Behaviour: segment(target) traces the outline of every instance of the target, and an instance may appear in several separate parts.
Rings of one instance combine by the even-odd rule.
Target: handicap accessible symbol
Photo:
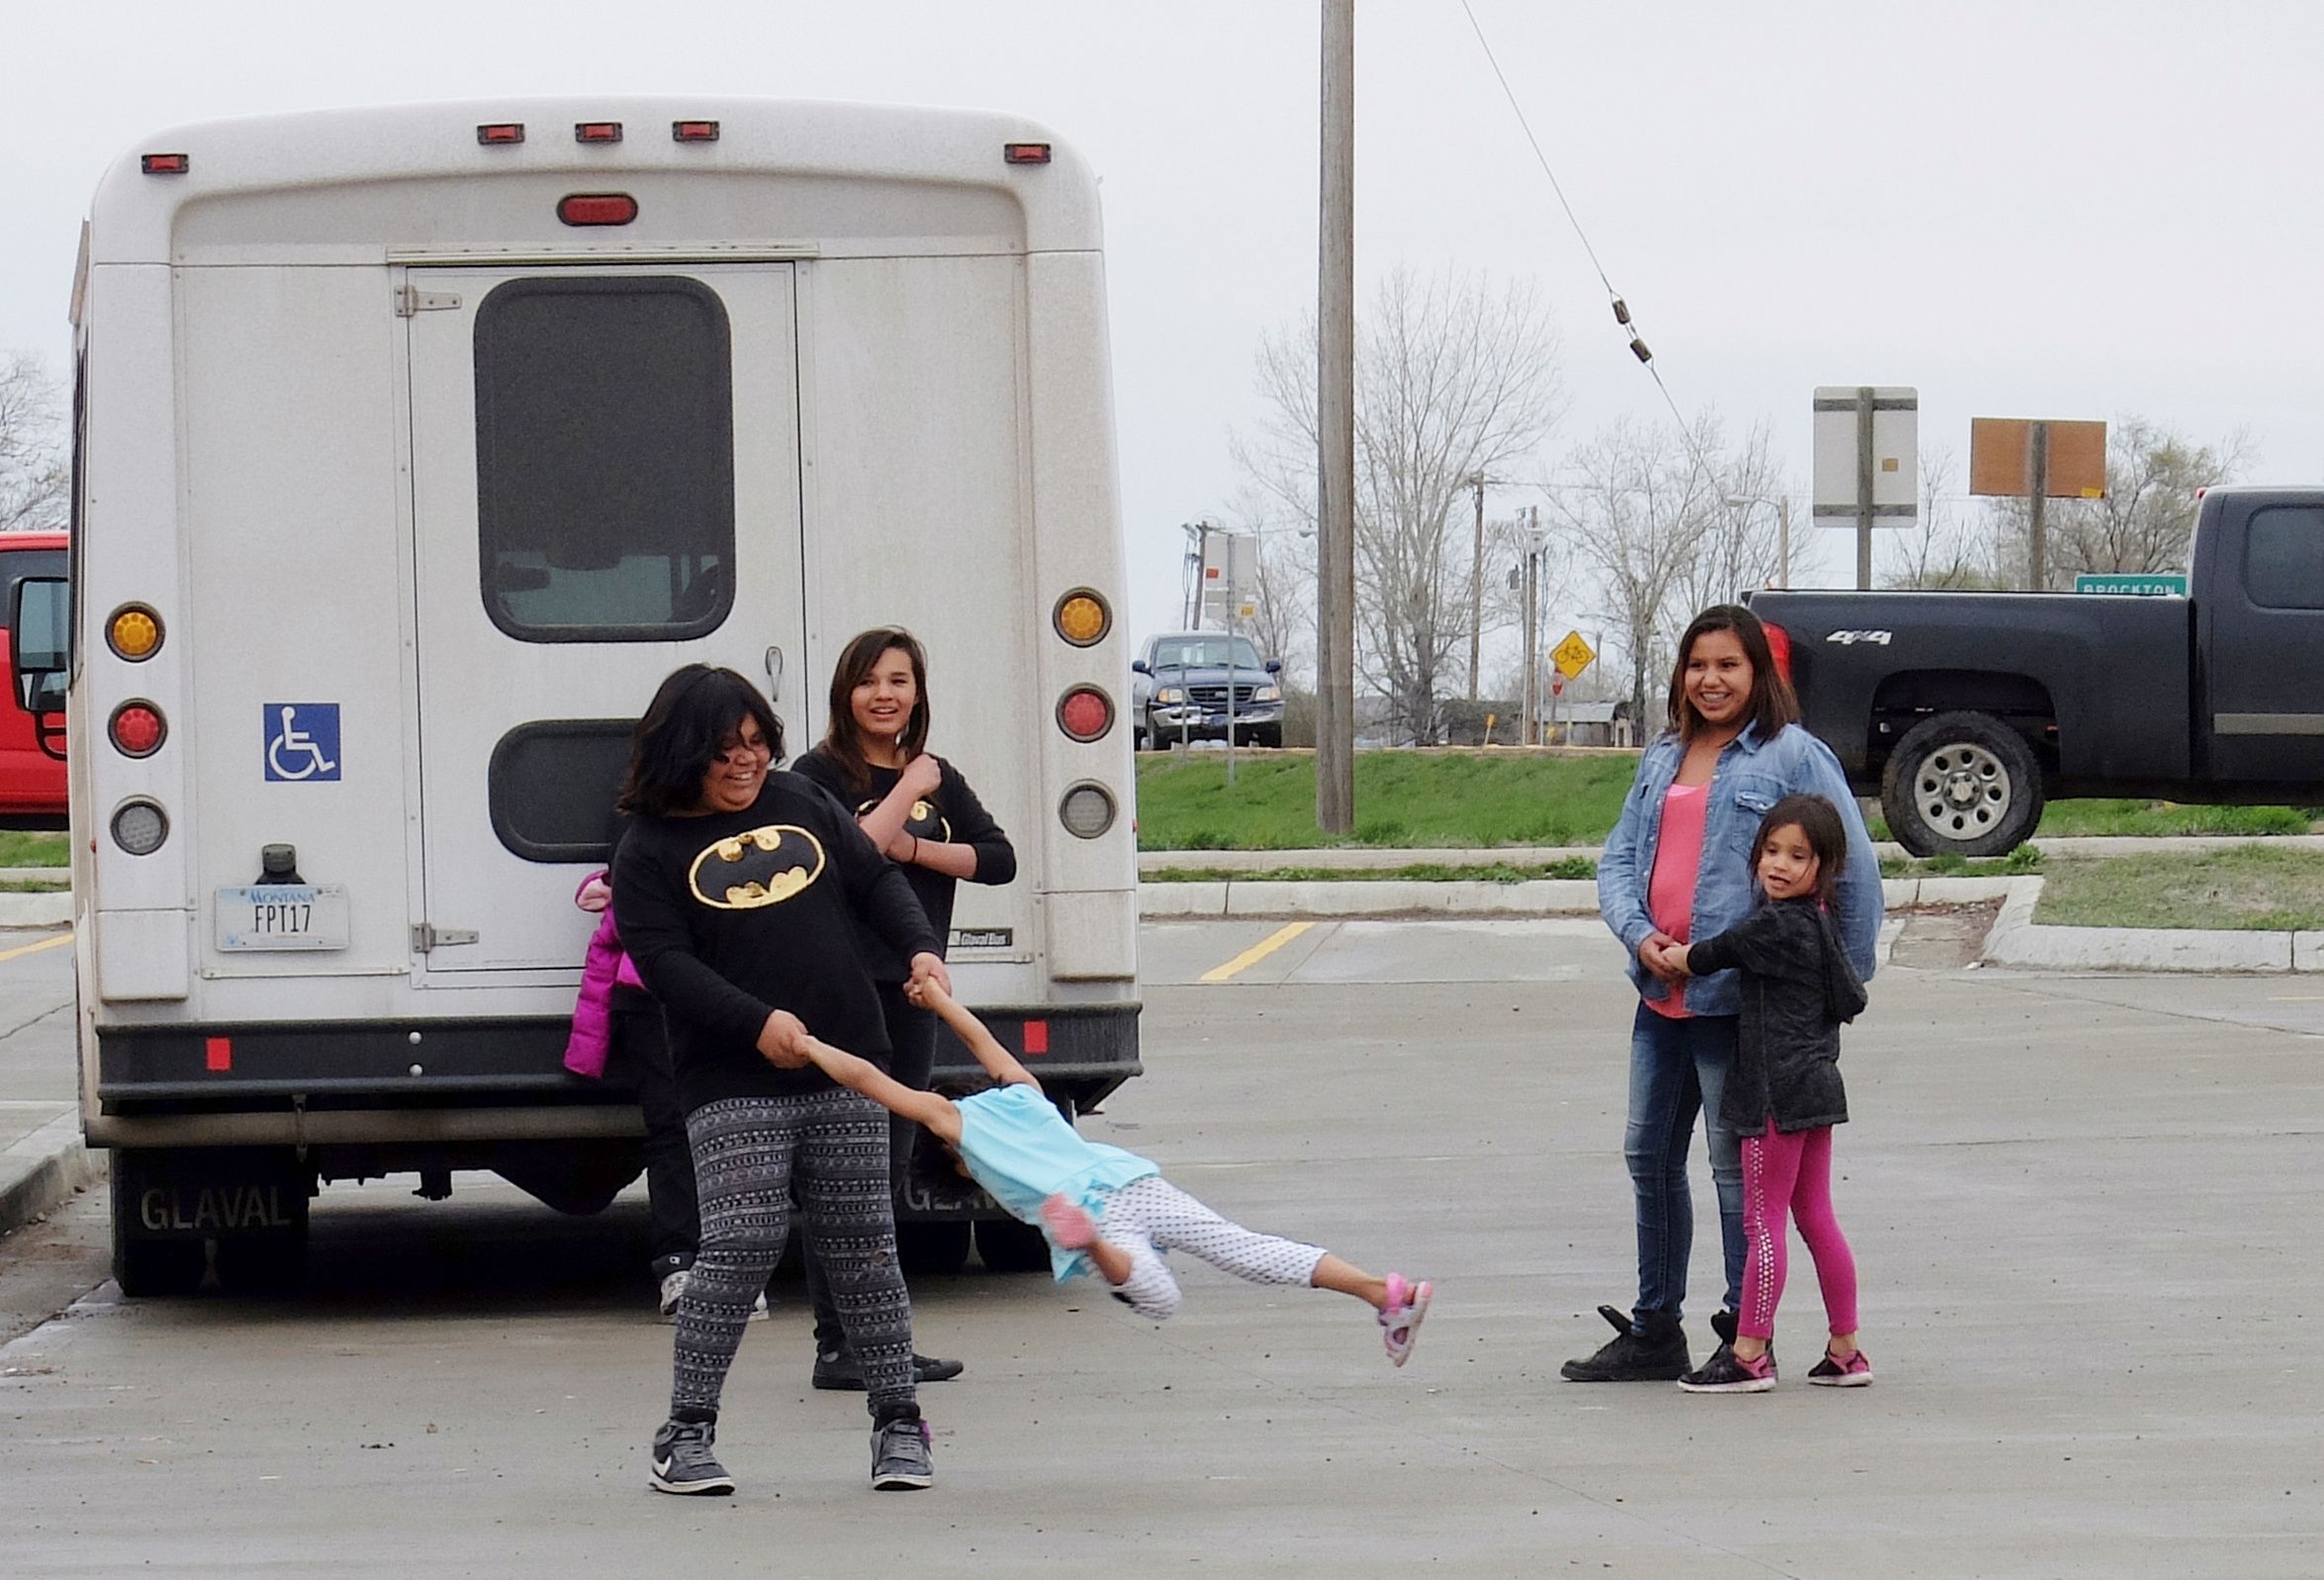
[[[266,782],[340,781],[340,719],[338,703],[264,703],[265,777]]]

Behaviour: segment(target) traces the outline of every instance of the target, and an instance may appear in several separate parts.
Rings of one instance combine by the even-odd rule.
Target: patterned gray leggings
[[[782,1255],[795,1190],[810,1241],[821,1257],[841,1320],[869,1383],[869,1407],[877,1420],[916,1414],[909,1300],[896,1258],[887,1157],[889,1128],[886,1112],[867,1098],[838,1088],[795,1097],[727,1099],[697,1108],[687,1119],[701,1211],[699,1251],[677,1313],[672,1413],[714,1411],[755,1299]]]

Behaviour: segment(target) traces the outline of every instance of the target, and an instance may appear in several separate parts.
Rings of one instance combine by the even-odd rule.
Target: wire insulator
[[[1633,332],[1630,341],[1630,347],[1637,359],[1642,364],[1650,363],[1652,354],[1645,342]]]
[[[1618,325],[1628,326],[1631,321],[1626,302],[1618,297],[1613,300],[1612,305],[1614,316]]]

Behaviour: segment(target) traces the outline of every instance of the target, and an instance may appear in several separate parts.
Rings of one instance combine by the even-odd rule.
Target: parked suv
[[[1229,685],[1233,685],[1232,725],[1235,740],[1266,747],[1281,746],[1283,710],[1278,658],[1262,658],[1251,638],[1217,631],[1180,631],[1150,636],[1133,665],[1133,727],[1136,745],[1142,749],[1194,740],[1226,740],[1230,725]]]

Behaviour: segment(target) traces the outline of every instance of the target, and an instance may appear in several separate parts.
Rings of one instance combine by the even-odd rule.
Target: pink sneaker
[[[1387,1303],[1376,1315],[1383,1332],[1383,1344],[1388,1357],[1395,1366],[1402,1367],[1409,1358],[1433,1295],[1433,1286],[1428,1280],[1413,1285],[1400,1274],[1391,1272],[1385,1279]]]
[[[1097,1238],[1094,1221],[1086,1210],[1061,1193],[1048,1196],[1040,1209],[1043,1222],[1052,1240],[1059,1246],[1069,1251],[1085,1250]]]
[[[1870,1385],[1875,1379],[1868,1355],[1859,1348],[1843,1357],[1832,1352],[1827,1347],[1824,1355],[1808,1374],[1808,1381],[1813,1385],[1839,1387],[1860,1387]]]

